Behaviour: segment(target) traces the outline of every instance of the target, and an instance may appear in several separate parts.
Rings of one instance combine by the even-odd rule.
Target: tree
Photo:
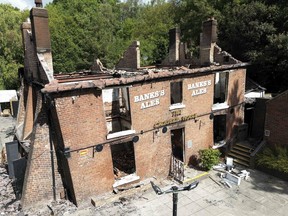
[[[201,29],[203,21],[209,19],[207,18],[215,17],[218,21],[221,20],[221,13],[216,9],[212,5],[211,0],[189,0],[175,1],[175,0],[171,2],[173,2],[176,9],[176,22],[180,27],[182,34],[182,41],[189,42],[191,51],[193,51],[193,53],[197,53],[199,48],[200,38]]]
[[[22,66],[23,62],[23,52],[21,35],[20,26],[25,19],[28,15],[27,11],[22,12],[8,4],[0,4],[0,65],[0,89],[17,89],[19,85],[18,80],[18,68]]]
[[[287,14],[282,11],[287,12],[288,7],[281,4],[273,3],[268,4],[263,1],[252,1],[248,3],[243,1],[241,4],[228,4],[224,7],[223,14],[223,18],[220,23],[219,28],[219,36],[220,46],[225,50],[229,52],[235,57],[243,61],[251,62],[252,66],[248,70],[248,75],[257,82],[258,82],[265,87],[271,92],[278,92],[287,89],[287,51],[288,47],[287,32],[288,27],[287,22],[283,21],[283,17],[287,17]]]

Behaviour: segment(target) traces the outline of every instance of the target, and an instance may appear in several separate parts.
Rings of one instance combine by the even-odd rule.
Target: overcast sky
[[[0,0],[0,3],[9,3],[15,7],[16,7],[22,10],[25,9],[30,9],[34,6],[35,6],[34,0]],[[52,0],[42,0],[42,1],[44,5],[48,3],[54,1]],[[148,2],[148,0],[144,0],[141,2]],[[120,0],[123,1],[125,0]]]

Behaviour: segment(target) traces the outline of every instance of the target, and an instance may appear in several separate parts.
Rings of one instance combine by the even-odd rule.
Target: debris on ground
[[[24,211],[25,215],[33,216],[54,215],[70,215],[75,212],[77,211],[77,207],[69,201],[67,200],[56,200],[58,201],[53,201],[49,202],[46,206],[46,208],[38,209],[40,208],[34,209],[36,208],[31,208]]]
[[[0,166],[0,215],[16,215],[21,212],[19,211],[21,210],[20,201],[16,199],[15,193],[14,193],[12,185],[12,179],[10,179],[4,166]]]
[[[223,185],[229,188],[232,188],[233,185],[235,185],[239,186],[241,182],[242,179],[247,180],[249,179],[250,174],[251,173],[246,170],[240,170],[240,171],[235,168],[233,164],[233,158],[229,158],[229,159],[228,163],[225,164],[221,163],[217,165],[213,166],[213,170],[217,171],[221,180],[219,182]],[[219,184],[216,180],[211,178],[216,184]]]

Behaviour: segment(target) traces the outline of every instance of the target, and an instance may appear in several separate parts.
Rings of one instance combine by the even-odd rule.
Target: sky
[[[9,3],[15,7],[19,8],[21,10],[26,9],[30,9],[34,6],[35,6],[34,0],[0,0],[0,3]],[[44,5],[48,3],[54,1],[52,0],[42,0],[42,2]]]
[[[34,6],[35,6],[34,0],[0,0],[0,3],[9,3],[15,7],[19,8],[21,10],[26,9],[30,9]],[[42,2],[44,6],[48,3],[54,1],[52,0],[42,0]],[[143,0],[143,2],[147,2],[149,0]],[[123,1],[125,0],[120,0]]]

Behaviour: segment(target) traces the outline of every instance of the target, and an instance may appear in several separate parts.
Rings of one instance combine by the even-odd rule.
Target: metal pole
[[[172,189],[174,191],[173,194],[173,216],[177,216],[177,210],[178,196],[178,192],[176,192],[178,188],[179,187],[173,186]]]
[[[178,193],[176,192],[177,193],[173,193],[173,216],[177,216],[177,207],[178,197]]]
[[[56,186],[55,175],[54,158],[53,144],[52,135],[52,122],[50,118],[51,117],[50,112],[51,114],[51,108],[46,107],[47,110],[46,115],[48,122],[49,137],[50,149],[51,168],[52,176],[52,186],[53,200],[56,201]],[[46,97],[49,99],[45,101],[51,102],[50,99],[51,98]],[[48,105],[46,104],[46,106],[50,106]]]

